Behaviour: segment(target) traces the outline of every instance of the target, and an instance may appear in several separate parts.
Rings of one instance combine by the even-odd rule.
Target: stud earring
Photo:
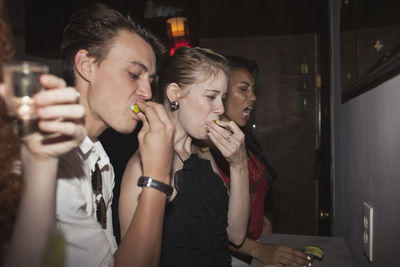
[[[179,102],[177,101],[173,101],[171,102],[170,103],[170,107],[172,111],[177,111],[175,110],[179,109]]]

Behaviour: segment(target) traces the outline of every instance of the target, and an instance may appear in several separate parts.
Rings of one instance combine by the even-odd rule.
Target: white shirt
[[[60,160],[58,173],[56,211],[57,227],[62,231],[64,235],[66,251],[65,260],[66,258],[65,267],[71,267],[114,266],[114,262],[113,255],[117,248],[116,242],[113,234],[111,205],[113,196],[112,191],[114,184],[114,171],[107,155],[99,141],[93,143],[87,136],[78,148],[63,156]],[[107,209],[107,228],[103,229],[96,219],[96,204],[91,182],[91,174],[95,167],[96,161],[101,171],[103,196]]]

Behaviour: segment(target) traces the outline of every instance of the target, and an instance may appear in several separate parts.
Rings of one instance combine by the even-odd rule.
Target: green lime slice
[[[322,259],[323,255],[323,249],[317,246],[313,245],[308,245],[307,247],[306,245],[305,252],[307,254],[312,255],[320,259]]]
[[[131,110],[138,114],[139,113],[141,112],[138,106],[136,104],[131,106]]]

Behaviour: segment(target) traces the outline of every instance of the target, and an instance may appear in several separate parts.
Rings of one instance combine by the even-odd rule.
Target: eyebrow
[[[219,93],[222,91],[215,89],[207,89],[204,91],[216,92],[214,93]]]
[[[238,83],[240,84],[244,84],[248,86],[250,86],[250,83],[245,81],[242,81]]]

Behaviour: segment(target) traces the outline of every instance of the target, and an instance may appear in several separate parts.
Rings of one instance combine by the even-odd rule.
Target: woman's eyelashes
[[[128,72],[130,76],[133,80],[138,80],[140,78],[140,74],[137,74],[132,72]]]

